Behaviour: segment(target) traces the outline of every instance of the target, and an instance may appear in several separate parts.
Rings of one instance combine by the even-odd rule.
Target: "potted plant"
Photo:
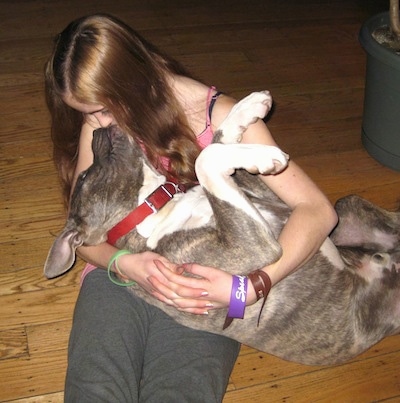
[[[399,9],[399,0],[390,0],[390,10],[374,16],[364,23],[360,31],[359,40],[367,55],[364,107],[362,123],[362,142],[369,154],[384,165],[396,170],[400,171],[400,32]]]

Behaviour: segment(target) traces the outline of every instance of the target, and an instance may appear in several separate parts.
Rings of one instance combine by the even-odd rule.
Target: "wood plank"
[[[297,161],[325,192],[330,195],[334,194],[342,196],[351,193],[356,193],[385,208],[390,209],[394,209],[398,208],[400,200],[400,175],[396,172],[387,168],[383,167],[369,156],[366,151],[362,149],[330,155],[328,154],[316,155],[312,158],[307,156],[298,158]],[[382,203],[382,194],[376,190],[385,186],[388,190],[384,197],[384,202]]]
[[[0,159],[0,168],[2,172],[2,190],[4,193],[7,189],[7,181],[11,182],[18,178],[22,178],[34,175],[37,179],[37,183],[31,183],[31,189],[38,185],[40,186],[40,178],[48,176],[54,176],[50,181],[55,182],[54,175],[49,175],[49,168],[53,166],[50,155],[34,156],[29,157],[19,156],[13,156],[8,159]]]
[[[262,353],[247,347],[249,351],[241,353],[231,377],[232,381],[236,389],[241,389],[246,387],[258,385],[262,383],[272,383],[279,379],[283,379],[321,371],[335,372],[342,371],[342,367],[357,365],[358,362],[374,359],[377,360],[381,357],[385,357],[389,354],[400,351],[400,335],[396,335],[385,339],[371,348],[367,351],[347,363],[336,366],[310,366],[289,362],[265,353]]]
[[[7,329],[0,332],[0,361],[3,360],[12,358],[27,357],[28,355],[28,348],[27,337],[25,327],[18,327],[20,328]]]
[[[397,352],[329,369],[322,369],[306,372],[300,375],[291,371],[289,367],[285,377],[273,379],[273,375],[270,370],[269,382],[262,382],[250,388],[239,389],[227,393],[224,399],[224,403],[235,402],[249,402],[251,397],[251,401],[255,403],[274,402],[325,402],[335,401],[340,402],[363,402],[381,401],[388,398],[400,396],[400,382],[397,377],[394,378],[392,374],[398,371],[398,354]],[[254,372],[254,363],[250,363],[246,370]],[[364,384],[367,378],[369,379],[367,388]]]
[[[38,182],[37,186],[27,184],[27,187],[16,190],[11,194],[5,189],[0,191],[0,195],[4,197],[2,203],[5,207],[0,216],[0,221],[6,222],[12,220],[13,224],[9,228],[14,235],[20,231],[26,232],[28,225],[34,225],[39,223],[39,221],[52,223],[55,219],[65,224],[66,215],[63,207],[60,193],[60,189],[57,183],[52,184],[54,178],[48,183],[45,178],[40,179],[36,178]],[[7,237],[0,237],[1,240],[8,241]],[[46,226],[42,228],[46,231]],[[31,220],[35,220],[34,224]],[[57,227],[61,227],[58,223]],[[29,194],[29,199],[26,195]]]
[[[21,82],[16,79],[22,76],[26,78],[30,77],[30,80],[24,80],[24,85],[30,83],[36,85],[43,84],[43,68],[47,59],[47,55],[53,46],[52,38],[48,37],[42,38],[24,38],[4,40],[2,37],[0,40],[0,51],[2,55],[0,62],[1,87],[12,84],[21,86]],[[10,78],[7,81],[6,77]]]
[[[2,130],[0,133],[0,141],[13,141],[18,133],[27,133],[25,140],[30,139],[29,133],[43,127],[44,122],[48,124],[49,118],[46,109],[44,94],[43,74],[41,71],[40,76],[37,76],[38,80],[31,84],[7,86],[3,88],[0,94],[0,103],[2,107],[2,115],[5,119],[2,122]],[[10,128],[13,128],[14,135],[10,136],[11,132]],[[23,74],[22,79],[27,78]],[[29,113],[29,119],[25,116]],[[16,79],[20,79],[17,75]],[[48,132],[44,135],[48,136]]]
[[[33,326],[28,326],[26,332],[29,345],[29,352],[31,356],[48,352],[59,350],[65,350],[67,347],[72,324],[72,320],[65,320],[63,321],[56,321],[49,323]]]
[[[1,268],[0,296],[14,295],[14,297],[23,293],[38,292],[48,289],[53,289],[58,287],[77,286],[80,284],[80,276],[85,262],[79,260],[71,270],[65,275],[56,279],[50,280],[46,279],[43,274],[43,268],[45,260],[47,256],[48,248],[42,254],[38,254],[37,261],[34,266],[28,259],[31,255],[28,251],[26,256],[17,256],[21,260],[16,259],[13,263],[14,267]],[[33,265],[30,267],[24,267],[24,266]]]
[[[136,30],[144,26],[156,28],[161,23],[156,16],[154,11],[160,3],[156,1],[148,1],[144,2],[125,0],[118,0],[118,6],[105,0],[88,0],[78,3],[79,7],[72,7],[70,3],[59,0],[44,3],[35,1],[25,1],[22,8],[21,3],[10,0],[2,0],[1,21],[2,19],[2,39],[9,40],[13,40],[23,38],[32,38],[53,37],[71,21],[83,15],[94,13],[102,12],[115,14],[127,19],[132,18],[136,23]],[[34,20],[35,24],[28,23]]]
[[[15,328],[29,324],[32,325],[44,324],[56,321],[69,320],[72,316],[72,308],[74,305],[77,297],[79,286],[67,286],[45,289],[38,291],[29,292],[16,296],[12,295],[0,295],[0,303],[2,314],[2,319],[0,325],[0,330]]]
[[[29,239],[40,239],[44,237],[51,243],[53,238],[52,234],[56,234],[63,228],[64,223],[60,216],[53,218],[45,218],[41,215],[35,215],[33,223],[29,218],[13,221],[9,224],[3,225],[4,230],[0,235],[0,248],[3,243],[23,241]]]
[[[47,352],[43,354],[38,354],[30,358],[4,360],[0,361],[0,401],[4,402],[14,399],[29,397],[62,391],[64,387],[64,382],[66,367],[66,357],[67,353],[65,349],[55,351]]]
[[[52,172],[52,177],[55,176],[53,172],[52,150],[50,136],[50,128],[44,129],[30,130],[30,139],[27,139],[26,133],[19,133],[21,139],[17,139],[18,136],[12,136],[13,141],[10,140],[10,136],[4,135],[5,138],[2,142],[0,134],[0,142],[1,146],[0,153],[0,160],[10,162],[17,158],[20,159],[35,156],[49,159],[48,170]],[[14,129],[10,130],[15,133]],[[44,137],[43,133],[47,133]]]
[[[45,394],[41,396],[35,396],[30,398],[26,398],[13,400],[9,400],[8,403],[63,403],[64,401],[64,393],[62,392],[57,392],[59,393],[55,393]]]

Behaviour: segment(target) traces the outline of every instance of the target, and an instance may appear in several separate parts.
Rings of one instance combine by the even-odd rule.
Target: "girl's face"
[[[116,124],[114,117],[107,109],[107,108],[101,105],[88,104],[82,103],[78,101],[70,95],[68,95],[63,98],[63,100],[67,105],[76,110],[83,113],[85,116],[85,121],[93,127],[93,128],[106,127]]]

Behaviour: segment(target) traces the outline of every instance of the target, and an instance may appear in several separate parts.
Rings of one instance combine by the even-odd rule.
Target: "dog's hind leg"
[[[235,104],[230,112],[216,131],[214,137],[214,142],[219,142],[225,144],[241,142],[242,135],[247,128],[258,120],[264,118],[270,110],[272,105],[272,97],[268,91],[252,93]]]
[[[196,172],[200,183],[203,187],[213,209],[218,236],[218,240],[224,248],[218,249],[220,254],[229,247],[229,255],[232,260],[235,255],[237,262],[230,270],[239,270],[243,272],[254,269],[255,262],[266,264],[275,260],[280,256],[281,250],[271,228],[254,205],[248,199],[231,176],[236,169],[255,170],[262,173],[272,173],[277,172],[285,167],[287,163],[287,156],[276,147],[261,145],[235,144],[213,144],[202,151],[196,162]],[[246,260],[249,250],[252,250],[251,258]],[[253,175],[249,174],[249,180],[256,179]]]
[[[264,222],[258,211],[249,201],[238,187],[231,176],[236,169],[243,169],[264,174],[277,173],[284,169],[287,164],[287,156],[279,148],[272,146],[254,144],[212,144],[201,152],[196,162],[196,173],[200,183],[205,190],[217,198],[226,201],[236,208],[245,212],[255,220]]]
[[[212,144],[201,152],[196,161],[196,173],[200,183],[208,192],[223,200],[234,203],[235,197],[239,191],[231,176],[236,169],[244,169],[252,173],[271,174],[277,174],[287,166],[288,156],[277,147],[258,144]],[[240,209],[240,204],[236,206]]]

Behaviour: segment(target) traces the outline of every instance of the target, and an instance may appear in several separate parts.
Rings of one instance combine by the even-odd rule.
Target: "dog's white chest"
[[[147,239],[147,246],[152,249],[156,247],[159,240],[163,238],[166,234],[171,234],[179,230],[185,230],[199,227],[205,225],[209,222],[212,215],[212,210],[207,198],[200,186],[196,186],[185,193],[176,194],[172,200],[158,212],[149,216],[141,223],[136,228],[139,234]]]

